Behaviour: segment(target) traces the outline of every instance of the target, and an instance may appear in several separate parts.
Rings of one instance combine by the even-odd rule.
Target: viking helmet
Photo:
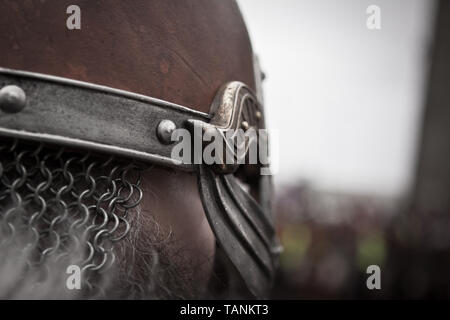
[[[271,182],[269,174],[261,175],[261,169],[268,169],[269,165],[260,161],[248,164],[251,141],[244,137],[242,150],[229,144],[239,137],[236,133],[264,129],[265,124],[259,65],[252,52],[245,27],[236,4],[232,1],[207,1],[192,2],[178,1],[139,1],[131,3],[120,1],[78,1],[81,12],[81,29],[69,30],[65,24],[67,2],[63,1],[22,3],[3,1],[0,5],[2,33],[0,37],[3,47],[0,53],[0,135],[2,140],[0,162],[0,204],[3,245],[7,245],[18,225],[29,229],[31,236],[26,245],[27,250],[39,250],[40,256],[55,254],[65,247],[64,228],[77,228],[93,219],[87,235],[90,253],[83,267],[94,272],[114,263],[108,242],[114,243],[126,237],[130,228],[127,218],[129,210],[139,205],[143,193],[137,172],[146,166],[158,166],[196,174],[201,201],[227,272],[245,285],[252,297],[266,297],[273,281],[279,249],[270,208]],[[231,154],[232,161],[213,162],[195,161],[196,155],[204,153],[207,143],[194,146],[196,137],[209,133],[222,143],[224,154]],[[191,134],[189,142],[193,149],[191,156],[174,157],[174,148],[180,145],[175,135],[182,128]],[[40,240],[44,234],[58,240],[47,246]],[[100,168],[101,175],[92,174],[94,166]],[[267,137],[258,132],[256,138],[264,141]],[[111,158],[118,159],[124,166],[115,165]],[[31,206],[31,215],[23,213]]]

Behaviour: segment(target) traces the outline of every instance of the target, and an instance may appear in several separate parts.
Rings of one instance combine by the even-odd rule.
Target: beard
[[[144,166],[112,157],[107,158],[45,145],[41,143],[29,143],[14,139],[1,139],[0,147],[0,299],[131,299],[194,298],[197,293],[188,273],[183,267],[182,255],[171,251],[171,232],[160,228],[159,224],[148,214],[143,215],[141,205],[142,193],[140,176]]]

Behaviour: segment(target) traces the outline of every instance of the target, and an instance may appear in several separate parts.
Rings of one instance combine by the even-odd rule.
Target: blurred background
[[[280,262],[281,266],[272,297],[280,298],[450,298],[450,120],[450,2],[426,0],[281,0],[276,2],[265,0],[238,0],[249,30],[254,48],[266,77],[263,87],[269,129],[275,131],[278,140],[272,151],[277,161],[274,179],[276,194],[274,201],[278,223],[278,231],[284,247]],[[381,267],[381,290],[367,290],[367,267],[374,264]],[[370,29],[367,24],[373,13],[367,10],[372,4],[379,8],[379,29]]]

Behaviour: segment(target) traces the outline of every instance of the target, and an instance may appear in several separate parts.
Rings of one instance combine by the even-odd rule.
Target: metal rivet
[[[241,127],[245,130],[247,130],[249,127],[249,125],[247,121],[243,121],[241,124]]]
[[[262,115],[260,111],[256,111],[255,115],[258,120],[261,119]]]
[[[26,105],[26,95],[24,91],[19,87],[15,85],[9,85],[0,89],[0,109],[7,113],[16,113],[21,111]]]
[[[176,128],[176,126],[174,122],[170,120],[163,120],[158,124],[157,131],[157,136],[161,143],[166,144],[170,144],[174,142],[172,141],[171,140],[172,133]]]

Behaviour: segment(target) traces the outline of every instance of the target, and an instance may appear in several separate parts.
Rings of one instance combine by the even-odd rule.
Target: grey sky
[[[240,0],[239,4],[246,20],[255,51],[259,55],[262,67],[267,76],[264,86],[266,103],[270,128],[279,130],[279,172],[275,179],[277,184],[290,183],[300,179],[308,180],[319,189],[397,196],[407,191],[411,183],[423,100],[425,75],[429,48],[433,0],[379,0],[375,1],[355,0],[316,0],[312,1],[290,0]],[[381,8],[381,31],[368,30],[366,26],[366,9],[371,3]]]

